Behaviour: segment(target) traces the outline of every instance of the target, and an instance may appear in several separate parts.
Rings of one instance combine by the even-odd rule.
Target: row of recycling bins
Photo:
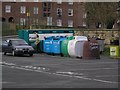
[[[49,36],[51,37],[46,37],[45,40],[42,41],[42,51],[45,53],[54,55],[59,54],[62,56],[68,56],[82,58],[100,58],[100,54],[98,42],[94,39],[88,40],[89,39],[85,36],[68,36],[70,37],[62,36]]]

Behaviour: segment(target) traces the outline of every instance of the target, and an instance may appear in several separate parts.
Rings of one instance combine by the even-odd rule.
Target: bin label
[[[112,56],[116,56],[116,47],[111,47],[110,50],[110,55]]]
[[[99,48],[97,43],[92,43],[88,44],[90,45],[90,50],[98,49]]]

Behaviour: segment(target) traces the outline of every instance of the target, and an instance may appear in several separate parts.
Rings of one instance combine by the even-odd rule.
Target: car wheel
[[[4,52],[4,55],[6,55],[6,52]]]
[[[29,56],[33,56],[33,54],[29,54]]]
[[[61,57],[65,56],[61,53],[61,55],[60,53]]]
[[[16,56],[15,51],[13,49],[12,54],[14,56]]]

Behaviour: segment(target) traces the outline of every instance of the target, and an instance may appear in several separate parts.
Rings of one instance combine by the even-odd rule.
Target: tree
[[[87,14],[86,22],[89,28],[89,25],[93,24],[97,27],[95,28],[99,28],[99,26],[100,24],[102,28],[112,28],[112,27],[114,24],[117,16],[116,12],[117,4],[116,2],[86,2],[85,5],[85,10]]]

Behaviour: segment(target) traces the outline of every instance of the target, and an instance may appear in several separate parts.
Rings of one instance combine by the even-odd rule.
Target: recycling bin
[[[100,52],[101,54],[104,50],[104,39],[100,39],[99,38],[95,39],[97,40],[99,46]]]
[[[87,40],[89,39],[85,36],[74,36],[74,40],[76,40],[79,41],[77,40],[82,41]]]
[[[112,40],[111,42],[110,40],[110,45],[119,45],[119,40]]]
[[[61,45],[63,40],[66,40],[66,37],[64,36],[57,36],[53,38],[52,53],[53,55],[57,54],[61,54]]]
[[[68,51],[68,44],[70,40],[74,39],[74,37],[72,36],[70,36],[65,39],[67,40],[63,40],[61,46],[61,56],[69,56]]]
[[[86,36],[75,36],[74,39],[69,41],[68,46],[68,50],[69,56],[74,57],[82,58],[83,56],[83,46],[85,41],[89,41],[88,40]]]
[[[19,30],[18,33],[19,38],[24,39],[24,30]]]
[[[89,40],[91,41],[87,41],[84,43],[83,50],[83,58],[86,59],[100,59],[100,53],[99,49],[100,51],[99,46],[97,40],[93,39]]]
[[[111,43],[110,48],[110,56],[113,57],[119,57],[120,55],[120,53],[119,48],[120,50],[119,44],[119,40],[113,40],[112,44],[111,42],[110,45]]]
[[[46,53],[51,54],[52,53],[53,43],[53,36],[51,36],[44,39],[46,40],[43,40],[43,52]]]
[[[119,47],[120,46],[110,46],[110,56],[113,57],[119,57],[119,52],[120,54]]]
[[[30,29],[32,30],[26,29],[22,29],[24,30],[18,30],[18,37],[25,40],[29,45],[33,46],[33,47],[36,51],[36,44],[35,46],[36,36],[36,32],[39,36],[40,42],[40,51],[43,52],[43,41],[45,40],[44,37],[55,36],[73,36],[74,34],[74,30],[68,29]]]

